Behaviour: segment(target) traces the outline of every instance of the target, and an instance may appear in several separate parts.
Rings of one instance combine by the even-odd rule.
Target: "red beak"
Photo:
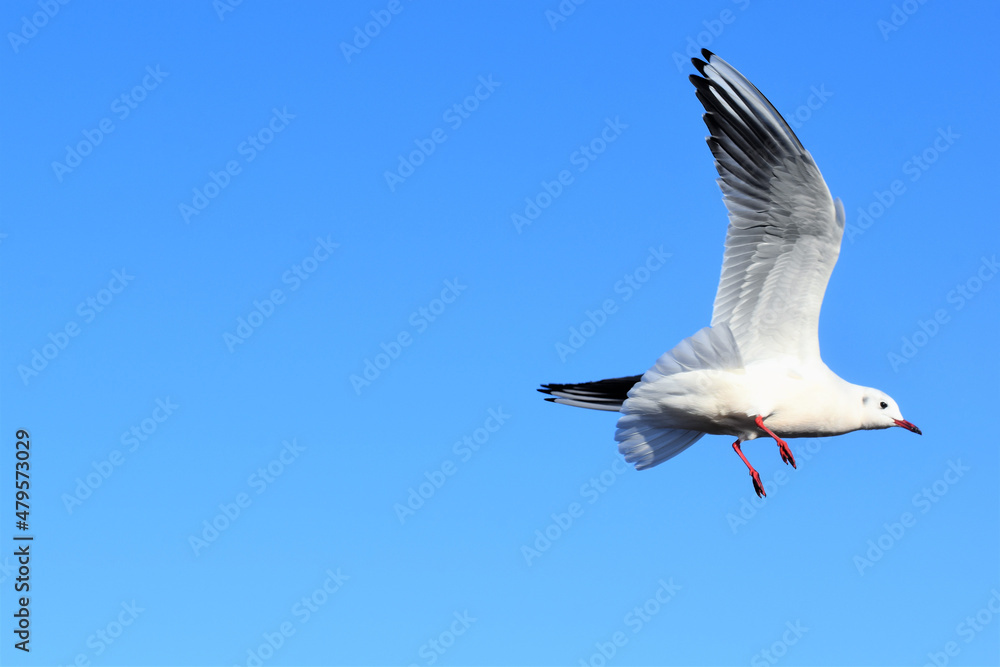
[[[919,435],[923,435],[921,431],[918,427],[911,423],[905,420],[894,420],[896,426],[902,427]]]

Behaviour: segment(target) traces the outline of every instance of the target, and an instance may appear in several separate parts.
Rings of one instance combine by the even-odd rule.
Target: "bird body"
[[[816,437],[838,435],[865,428],[861,411],[854,409],[862,404],[856,397],[865,389],[841,379],[822,363],[792,366],[763,360],[742,368],[726,370],[707,369],[672,375],[655,382],[639,384],[629,396],[627,414],[643,414],[663,428],[679,428],[700,431],[707,434],[735,436],[742,440],[752,440],[762,434],[755,424],[754,416],[761,415],[770,428],[784,437]],[[826,404],[827,411],[818,415],[811,405]]]
[[[651,468],[687,449],[707,433],[737,437],[733,447],[749,469],[757,495],[765,495],[757,473],[740,450],[740,443],[766,435],[777,442],[783,461],[795,466],[794,457],[783,438],[833,436],[857,430],[899,426],[920,434],[919,429],[903,419],[895,402],[882,391],[848,383],[828,368],[819,355],[818,325],[823,296],[839,254],[844,227],[844,209],[839,199],[834,201],[813,159],[778,112],[746,78],[715,54],[703,49],[704,60],[692,59],[701,76],[691,76],[711,135],[706,139],[714,156],[729,220],[722,270],[710,324],[668,351],[643,375],[576,384],[548,384],[539,389],[557,403],[621,413],[615,437],[622,455],[639,469]]]

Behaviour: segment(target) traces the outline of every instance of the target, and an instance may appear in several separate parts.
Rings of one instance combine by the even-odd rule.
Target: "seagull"
[[[825,289],[839,254],[845,219],[842,201],[833,199],[816,163],[777,110],[739,71],[705,48],[692,62],[700,75],[691,75],[710,135],[706,140],[713,154],[729,222],[722,268],[711,323],[661,356],[645,374],[576,384],[545,384],[538,390],[551,396],[545,400],[577,407],[620,412],[615,436],[620,453],[639,470],[651,468],[678,455],[706,434],[734,436],[733,448],[747,467],[758,497],[766,495],[760,476],[741,451],[741,443],[763,436],[775,440],[783,463],[797,466],[785,438],[835,436],[862,429],[900,427],[921,435],[921,430],[903,418],[895,401],[883,391],[849,383],[838,376],[821,360],[817,324]]]

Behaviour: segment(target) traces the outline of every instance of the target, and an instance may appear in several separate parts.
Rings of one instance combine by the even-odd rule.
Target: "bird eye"
[[[888,406],[888,404],[886,402],[882,401],[881,403],[880,401],[880,406],[882,409],[886,409]]]

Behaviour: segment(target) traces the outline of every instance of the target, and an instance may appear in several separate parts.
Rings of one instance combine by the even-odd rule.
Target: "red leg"
[[[780,438],[763,423],[763,418],[759,415],[755,417],[755,422],[759,428],[775,439],[778,445],[782,460],[787,464],[791,464],[793,468],[797,468],[794,457],[791,452],[786,442]]]
[[[738,439],[732,446],[748,468],[753,481],[755,491],[758,497],[766,496],[766,493],[760,480],[759,475],[746,458],[742,452],[740,446],[740,442]]]

